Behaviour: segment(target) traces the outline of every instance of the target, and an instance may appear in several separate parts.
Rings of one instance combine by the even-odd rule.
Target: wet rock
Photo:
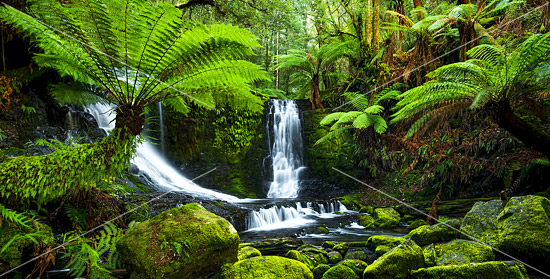
[[[314,277],[314,279],[321,279],[326,272],[330,269],[330,266],[327,264],[320,264],[314,268],[312,272]]]
[[[359,250],[350,250],[345,254],[344,259],[352,259],[365,261],[369,258],[367,254],[363,251]]]
[[[295,260],[277,256],[263,256],[261,257],[255,257],[240,261],[228,267],[222,272],[220,277],[223,279],[246,279],[269,278],[274,278],[312,279],[314,278],[311,270],[307,266],[300,262]]]
[[[330,248],[332,249],[337,243],[333,241],[325,241],[322,245],[323,248]]]
[[[435,278],[456,279],[472,278],[481,279],[500,279],[504,278],[509,279],[527,279],[529,278],[523,265],[516,262],[500,262],[490,262],[466,264],[462,265],[439,266],[427,268],[421,268],[417,270],[413,270],[411,273],[411,278],[416,279],[431,279]]]
[[[375,252],[376,256],[379,257],[390,251],[391,249],[393,249],[388,246],[384,245],[380,245],[376,247]]]
[[[461,224],[461,231],[483,242],[493,245],[496,241],[496,234],[494,233],[497,229],[496,222],[498,216],[503,209],[502,200],[493,200],[485,202],[479,202],[475,203],[471,210],[464,217]]]
[[[348,267],[359,277],[357,278],[362,278],[363,273],[366,268],[369,265],[365,262],[360,260],[353,260],[350,259],[342,261],[337,265],[343,265]]]
[[[246,246],[241,248],[238,251],[238,257],[237,255],[238,260],[242,260],[247,259],[253,257],[257,257],[262,256],[260,251],[254,247]]]
[[[495,256],[492,250],[489,246],[476,242],[461,239],[457,239],[450,242],[442,244],[431,244],[424,248],[424,252],[425,262],[427,266],[433,266],[437,265],[441,266],[448,265],[457,265],[482,262],[493,261]]]
[[[343,259],[342,254],[336,251],[331,251],[333,252],[329,252],[328,255],[329,263],[334,264],[335,264],[341,261]]]
[[[421,219],[418,219],[410,223],[407,227],[408,230],[411,231],[417,228],[422,226],[429,225],[425,220]]]
[[[212,274],[219,272],[221,265],[237,261],[237,251],[240,239],[236,230],[228,221],[204,209],[201,205],[192,203],[162,213],[130,229],[117,243],[117,247],[122,259],[134,273],[143,274],[151,278],[205,278]]]
[[[349,248],[349,244],[347,243],[341,243],[336,245],[332,248],[335,252],[336,251],[340,252],[341,255],[345,255]]]
[[[407,240],[407,241],[394,248],[379,258],[366,268],[363,274],[363,279],[384,279],[407,278],[409,271],[420,268],[424,266],[424,258],[422,250],[413,240]]]
[[[369,250],[374,251],[380,245],[384,245],[390,248],[391,249],[398,246],[407,240],[403,238],[385,235],[375,235],[377,236],[372,236],[368,238],[366,246]]]
[[[305,243],[301,239],[286,237],[284,238],[270,239],[266,239],[261,241],[248,243],[242,243],[241,246],[250,246],[255,248],[259,250],[264,256],[269,255],[277,255],[281,256],[286,254],[288,251],[297,249]]]
[[[295,250],[289,250],[285,256],[286,257],[301,262],[306,265],[309,269],[313,269],[315,266],[314,262],[308,257],[300,253],[299,251]]]
[[[369,228],[394,228],[399,225],[400,217],[399,213],[395,209],[391,208],[376,208],[373,215],[362,215],[360,218],[360,224],[364,226],[368,229]]]
[[[327,271],[323,275],[322,279],[358,279],[360,278],[352,269],[347,266],[343,265],[337,265],[332,267]]]
[[[449,241],[455,239],[460,235],[459,231],[460,225],[460,220],[454,219],[449,221],[430,226],[422,226],[412,231],[407,235],[403,237],[412,240],[420,246],[424,246],[429,244],[434,243]]]

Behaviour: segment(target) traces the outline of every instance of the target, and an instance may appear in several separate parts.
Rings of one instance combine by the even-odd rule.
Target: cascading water
[[[203,188],[183,176],[164,159],[150,142],[144,141],[137,148],[136,154],[132,161],[135,165],[151,179],[153,183],[165,188],[169,191],[178,191],[209,198],[219,199],[231,202],[236,202],[240,200],[237,197],[230,195]],[[87,107],[87,111],[92,114],[98,123],[98,126],[108,132],[115,128],[114,116],[112,112],[113,108],[107,105],[95,104]]]
[[[161,151],[164,156],[165,154],[165,149],[164,124],[163,113],[162,104],[160,101],[158,104],[159,118],[160,142]]]
[[[298,197],[299,185],[299,175],[301,170],[303,170],[301,124],[298,108],[294,100],[272,100],[270,106],[270,112],[267,128],[273,127],[273,145],[270,144],[270,155],[272,159],[273,177],[267,196],[269,198],[294,198]]]

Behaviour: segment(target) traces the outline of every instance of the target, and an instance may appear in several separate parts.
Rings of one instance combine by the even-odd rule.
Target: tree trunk
[[[535,127],[530,123],[517,116],[513,111],[508,101],[493,102],[493,101],[486,104],[485,108],[495,123],[528,146],[543,154],[545,157],[550,158],[550,135]]]
[[[460,40],[460,61],[467,61],[467,51],[478,45],[479,45],[479,40],[477,37],[477,33],[475,29],[475,21],[470,21],[463,23],[458,23],[458,28]]]
[[[423,5],[421,0],[413,0],[414,6],[415,8],[422,7]]]
[[[366,0],[366,5],[367,5],[365,17],[365,34],[364,38],[366,42],[366,44],[369,48],[372,46],[373,26],[373,9],[372,0]]]
[[[315,74],[312,80],[312,86],[309,99],[311,104],[312,104],[312,109],[323,109],[323,106],[321,102],[320,92],[319,85],[319,75]]]
[[[143,129],[145,122],[144,107],[141,105],[123,104],[116,108],[116,121],[115,128],[121,129],[122,134],[121,136],[124,140],[124,134],[136,136],[140,134]]]
[[[380,0],[374,0],[374,5],[373,26],[373,49],[375,57],[377,55],[379,50],[380,30]]]

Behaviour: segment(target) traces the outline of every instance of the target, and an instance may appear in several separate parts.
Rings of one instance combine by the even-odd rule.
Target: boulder
[[[427,266],[432,266],[457,265],[492,261],[496,258],[491,247],[480,243],[461,239],[457,239],[450,242],[442,244],[430,244],[424,248],[424,252],[425,262]]]
[[[337,243],[333,241],[325,241],[322,245],[323,248],[333,248],[336,244],[337,246]]]
[[[268,279],[280,279],[284,278],[305,279],[313,279],[313,273],[307,266],[300,262],[295,260],[277,256],[264,256],[260,257],[255,257],[236,262],[236,263],[228,267],[221,273],[220,277],[223,279],[255,279],[259,278]]]
[[[338,251],[339,252],[343,255],[345,255],[349,248],[349,244],[348,244],[344,242],[336,245],[332,248],[334,251]]]
[[[422,226],[429,225],[425,220],[421,219],[419,219],[412,221],[407,227],[407,228],[410,232],[411,231],[417,228]]]
[[[344,265],[337,265],[332,267],[327,271],[323,275],[322,279],[359,279],[360,277],[350,268]]]
[[[500,279],[504,278],[509,279],[527,279],[529,278],[523,265],[516,262],[485,262],[483,263],[476,263],[460,265],[440,266],[419,269],[411,271],[411,278],[416,279],[435,279],[439,278],[443,279],[463,279],[467,278],[486,279]]]
[[[345,254],[344,259],[352,259],[366,261],[369,257],[364,251],[358,250],[347,250],[349,251]]]
[[[334,264],[335,264],[339,262],[343,259],[342,254],[337,251],[333,251],[328,253],[328,257],[329,263]]]
[[[237,261],[237,254],[240,239],[236,230],[228,221],[206,210],[199,204],[193,203],[166,211],[130,229],[118,241],[116,247],[122,259],[136,275],[142,274],[150,278],[205,278],[212,274],[219,272],[221,265]]]
[[[286,237],[281,238],[265,239],[264,240],[255,242],[247,243],[241,243],[240,247],[246,246],[250,246],[255,248],[259,250],[264,256],[269,255],[273,255],[282,256],[286,254],[290,250],[295,250],[299,248],[304,244],[303,240],[296,238]]]
[[[315,279],[321,279],[326,272],[330,269],[330,266],[327,264],[319,264],[319,265],[315,267],[312,271],[314,278]]]
[[[394,248],[379,258],[366,268],[363,274],[363,279],[384,279],[407,278],[409,271],[420,268],[424,266],[424,258],[422,250],[413,240],[408,240]]]
[[[356,275],[360,278],[362,278],[362,275],[368,264],[363,261],[359,260],[345,260],[340,262],[339,261],[338,265],[343,265],[348,267],[353,270]]]
[[[497,229],[497,218],[503,208],[502,201],[500,200],[491,200],[486,202],[476,202],[468,213],[464,217],[461,224],[461,231],[480,241],[487,243],[492,246],[495,244],[497,235],[494,233]]]
[[[547,198],[538,196],[512,197],[497,218],[497,235],[495,247],[535,267],[546,271],[550,271],[550,202]]]
[[[399,237],[384,235],[376,235],[368,238],[366,247],[370,250],[373,251],[380,245],[384,245],[389,247],[392,248],[396,247],[406,241],[406,239]]]
[[[305,255],[296,250],[289,250],[285,256],[286,257],[301,262],[306,265],[309,269],[313,269],[315,266],[315,265],[312,259],[311,259]]]
[[[253,257],[262,256],[260,251],[257,249],[253,247],[249,246],[245,246],[241,248],[239,248],[237,258],[239,259],[237,260],[242,260],[247,259]]]
[[[399,225],[400,217],[399,213],[395,209],[391,208],[377,208],[374,210],[374,214],[370,215],[365,214],[360,217],[359,223],[367,228],[367,229],[372,228],[394,228]]]
[[[388,246],[384,245],[380,245],[376,247],[375,251],[375,255],[378,257],[379,257],[390,251],[391,249],[393,249]]]
[[[455,219],[449,221],[430,226],[422,226],[410,232],[404,238],[412,240],[420,246],[424,246],[433,243],[443,242],[450,241],[457,238],[460,234],[459,228],[461,224],[459,220]]]

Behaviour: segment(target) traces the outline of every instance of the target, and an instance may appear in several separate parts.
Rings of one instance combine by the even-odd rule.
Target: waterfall
[[[331,201],[326,203],[320,202],[307,202],[304,208],[301,202],[296,202],[295,207],[283,206],[274,206],[266,209],[264,208],[251,212],[247,221],[247,230],[268,230],[300,226],[316,221],[311,217],[320,218],[330,218],[334,217],[334,212],[348,212],[349,210],[339,201]],[[330,208],[330,212],[325,212],[327,207]]]
[[[299,183],[299,172],[304,169],[302,161],[302,142],[300,117],[297,105],[294,100],[272,100],[270,104],[270,114],[268,119],[267,128],[273,127],[273,144],[270,143],[270,155],[272,159],[273,177],[267,196],[269,198],[294,198],[298,197]]]
[[[165,155],[165,141],[164,132],[163,113],[162,104],[160,101],[158,104],[159,117],[160,141],[162,155],[166,156]]]
[[[147,141],[144,141],[138,145],[136,153],[132,161],[137,167],[151,179],[153,183],[162,187],[169,191],[184,192],[209,198],[219,199],[231,202],[240,201],[237,197],[215,191],[201,187],[185,177],[166,161],[151,143]],[[113,108],[112,106],[100,104],[87,106],[87,111],[94,116],[100,128],[104,129],[106,132],[110,132],[115,126]]]

